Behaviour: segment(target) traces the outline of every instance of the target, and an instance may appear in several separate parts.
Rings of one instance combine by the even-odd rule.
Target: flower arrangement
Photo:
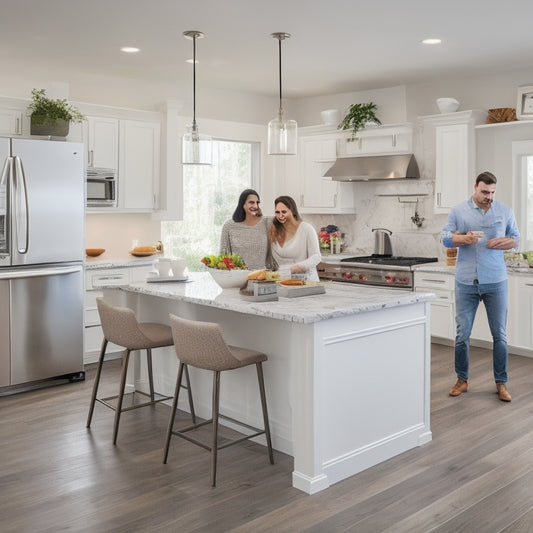
[[[209,268],[220,270],[246,270],[246,266],[243,261],[241,257],[237,254],[232,254],[224,253],[226,254],[204,256],[201,260],[202,263]]]
[[[341,234],[337,226],[333,225],[328,225],[327,227],[323,227],[318,234],[320,246],[323,251],[331,250],[332,252],[335,251],[336,247],[339,242],[341,238]]]

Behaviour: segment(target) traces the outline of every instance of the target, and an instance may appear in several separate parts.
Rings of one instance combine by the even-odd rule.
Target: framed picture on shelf
[[[533,85],[518,87],[517,107],[516,112],[517,118],[520,120],[533,120]]]

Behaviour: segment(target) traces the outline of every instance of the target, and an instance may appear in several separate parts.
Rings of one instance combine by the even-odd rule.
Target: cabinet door
[[[22,135],[23,131],[22,129],[23,113],[21,110],[16,109],[4,108],[0,108],[0,135],[4,135],[8,136],[15,135]]]
[[[344,150],[341,152],[346,155],[364,155],[379,154],[406,153],[412,151],[412,128],[408,126],[394,127],[380,127],[373,129],[366,129],[358,132],[356,138],[352,140],[351,135],[347,136],[344,141]]]
[[[119,207],[130,209],[144,209],[151,210],[157,207],[157,199],[156,190],[158,192],[159,182],[160,142],[160,124],[151,122],[120,120],[119,198]]]
[[[466,199],[468,195],[468,184],[472,182],[471,163],[473,157],[469,134],[469,124],[464,124],[440,126],[436,128],[436,178],[435,213],[448,213],[450,208]]]
[[[508,322],[508,341],[510,345],[531,350],[533,350],[533,277],[517,276],[509,277],[509,283],[513,282],[514,286],[510,290]]]
[[[300,144],[301,150],[300,167],[299,172],[302,185],[302,207],[307,208],[335,208],[337,200],[337,182],[331,181],[331,179],[323,176],[328,167],[332,165],[336,158],[336,139],[302,139]]]
[[[97,117],[87,117],[88,129],[88,136],[87,143],[88,153],[87,166],[92,167],[112,169],[118,169],[119,157],[118,159],[119,141],[119,121],[113,118]]]

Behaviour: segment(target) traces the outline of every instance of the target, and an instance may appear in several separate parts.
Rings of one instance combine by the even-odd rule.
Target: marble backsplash
[[[446,222],[447,216],[433,214],[433,180],[419,180],[413,190],[413,183],[402,183],[365,186],[371,184],[356,184],[358,197],[355,215],[328,215],[308,214],[302,215],[303,219],[311,224],[318,232],[320,228],[332,224],[337,225],[345,235],[345,251],[358,255],[368,255],[374,253],[374,234],[371,228],[386,228],[392,232],[391,239],[393,254],[399,256],[413,256],[436,257],[444,261],[446,253],[440,238],[441,230]],[[419,228],[413,219],[418,213],[418,220],[424,219]]]

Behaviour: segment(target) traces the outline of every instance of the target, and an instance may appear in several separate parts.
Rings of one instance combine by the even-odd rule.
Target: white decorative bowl
[[[223,289],[228,288],[239,288],[245,285],[247,281],[247,277],[250,272],[249,270],[236,269],[228,270],[223,270],[208,268],[208,271],[212,277],[215,282]]]
[[[436,100],[437,105],[441,113],[451,113],[457,111],[459,105],[459,101],[454,98],[448,97],[443,97]]]
[[[325,125],[332,125],[337,126],[340,120],[339,115],[339,110],[337,109],[329,109],[327,110],[321,111],[321,116],[322,120]]]

